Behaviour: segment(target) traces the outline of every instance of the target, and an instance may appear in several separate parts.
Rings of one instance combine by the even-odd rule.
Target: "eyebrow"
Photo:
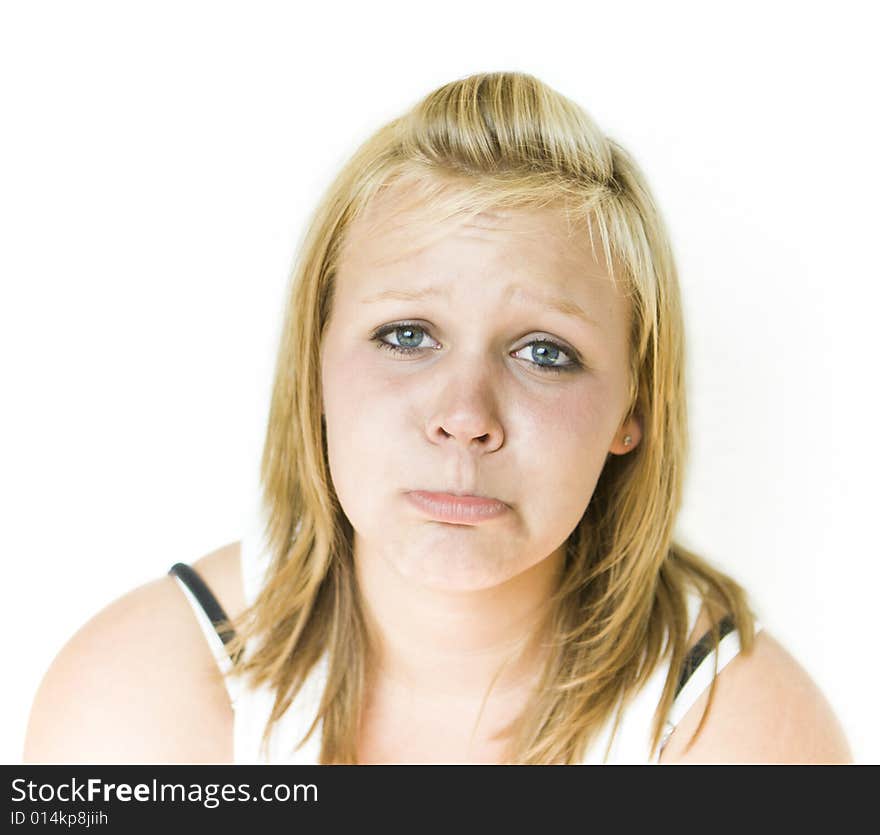
[[[569,299],[552,296],[540,299],[524,292],[525,300],[535,304],[541,304],[561,314],[580,319],[593,327],[601,327],[598,322],[591,317],[576,303]],[[421,290],[414,291],[396,290],[392,289],[383,291],[362,299],[362,304],[369,304],[387,300],[420,301],[428,297],[445,297],[449,294],[437,287],[428,287]],[[514,286],[510,289],[523,291],[520,287]]]

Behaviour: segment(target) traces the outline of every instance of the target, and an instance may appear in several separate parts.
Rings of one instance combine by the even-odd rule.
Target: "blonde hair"
[[[353,568],[352,529],[336,497],[329,474],[321,404],[320,351],[347,229],[379,193],[394,183],[411,183],[421,204],[445,217],[472,216],[484,210],[562,206],[568,217],[586,220],[592,242],[595,223],[612,279],[631,299],[630,411],[642,424],[642,442],[627,455],[609,456],[584,515],[569,538],[564,569],[545,623],[550,651],[541,679],[510,731],[510,763],[577,763],[610,719],[616,728],[623,708],[663,659],[669,658],[669,672],[653,725],[652,754],[657,750],[688,646],[687,587],[697,589],[714,624],[725,614],[733,615],[745,653],[754,641],[753,618],[741,586],[671,539],[680,504],[687,449],[683,322],[676,269],[667,232],[642,173],[624,148],[604,135],[583,109],[529,74],[502,72],[474,75],[440,87],[364,142],[335,178],[315,211],[295,263],[280,343],[261,469],[266,545],[271,555],[265,582],[253,604],[232,623],[237,633],[230,650],[249,650],[232,674],[246,676],[250,687],[270,686],[276,698],[261,741],[264,745],[315,664],[327,653],[329,673],[316,718],[302,742],[321,727],[321,763],[354,763],[370,664],[370,647]]]

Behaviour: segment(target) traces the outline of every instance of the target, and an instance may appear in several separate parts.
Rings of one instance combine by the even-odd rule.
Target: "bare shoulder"
[[[780,642],[765,630],[757,632],[752,652],[735,656],[718,675],[711,708],[702,729],[688,749],[708,699],[708,688],[700,697],[682,719],[671,736],[661,756],[663,764],[726,763],[758,763],[843,764],[852,762],[852,755],[844,732],[827,699],[805,670]],[[710,625],[702,617],[696,633],[702,634]]]
[[[241,557],[240,542],[234,542],[204,556],[192,564],[216,596],[230,618],[235,618],[243,611],[245,604],[244,592],[242,584]]]
[[[134,589],[116,599],[86,622],[65,644],[46,671],[33,701],[25,742],[24,763],[223,763],[232,761],[232,711],[223,680],[190,604],[173,577],[165,575]],[[240,578],[240,549],[237,541],[205,556],[193,563],[231,618],[240,612],[244,604]]]

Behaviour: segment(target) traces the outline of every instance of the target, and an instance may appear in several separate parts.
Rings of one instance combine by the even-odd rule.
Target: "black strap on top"
[[[674,698],[678,696],[685,685],[700,664],[713,649],[713,630],[709,629],[690,650],[685,658]],[[733,618],[728,615],[719,622],[719,641],[736,628]]]
[[[179,562],[173,565],[167,574],[179,577],[196,599],[213,625],[224,645],[228,644],[236,634],[233,629],[218,629],[219,624],[227,620],[227,616],[221,605],[200,575],[188,564]],[[241,655],[241,651],[235,655],[230,654],[233,663],[237,664]]]

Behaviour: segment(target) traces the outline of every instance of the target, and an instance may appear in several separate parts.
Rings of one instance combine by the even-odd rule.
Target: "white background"
[[[841,718],[859,762],[880,762],[876,699],[876,473],[877,148],[875,44],[861,3],[561,3],[319,4],[247,2],[31,2],[0,5],[0,364],[0,504],[3,544],[0,596],[6,640],[0,718],[0,761],[19,762],[31,699],[48,664],[69,636],[112,598],[240,536],[253,507],[283,293],[307,216],[342,162],[368,134],[439,85],[473,72],[506,69],[530,72],[584,106],[607,134],[626,145],[643,167],[673,235],[687,314],[692,453],[679,537],[730,572],[751,591],[761,619],[817,680]]]

